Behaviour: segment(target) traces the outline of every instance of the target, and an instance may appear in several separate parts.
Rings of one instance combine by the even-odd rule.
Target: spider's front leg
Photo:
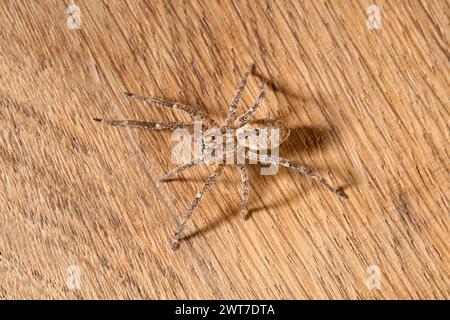
[[[256,111],[264,100],[266,99],[267,95],[267,90],[266,86],[267,86],[266,82],[264,82],[258,97],[254,104],[243,114],[235,121],[235,125],[238,129],[239,128],[243,126],[250,121]]]
[[[254,63],[250,63],[248,67],[240,83],[231,103],[225,122],[225,126],[230,126],[233,122],[235,119],[235,114],[243,92],[246,86],[249,77],[252,72],[254,67]]]
[[[165,182],[169,180],[175,176],[183,171],[188,169],[195,165],[199,164],[203,162],[203,159],[201,158],[197,158],[187,163],[177,167],[173,170],[169,172],[164,176],[158,180],[158,184],[162,183],[160,182]]]
[[[191,161],[177,167],[173,170],[169,172],[164,176],[160,179],[158,180],[158,184],[162,183],[160,182],[165,182],[169,180],[178,174],[190,168],[195,165],[202,163],[211,163],[208,161],[214,160],[212,157],[210,149],[206,149],[205,146],[203,150],[202,149],[203,154],[197,158],[196,158]],[[212,145],[212,149],[216,148],[217,145]]]
[[[172,242],[172,249],[175,250],[178,248],[183,230],[191,218],[194,210],[199,204],[205,192],[212,188],[215,183],[224,170],[225,164],[220,164],[210,176],[206,179],[205,183],[202,188],[195,196],[188,210],[186,215],[175,234],[174,238]]]
[[[200,110],[191,106],[176,102],[172,101],[165,100],[153,97],[149,97],[136,95],[132,93],[126,92],[124,94],[129,98],[135,100],[140,100],[152,104],[169,108],[183,111],[190,115],[194,120],[200,121],[210,125],[216,126],[217,125],[216,121]]]
[[[175,122],[151,122],[147,121],[129,120],[109,120],[94,118],[93,120],[102,124],[114,126],[130,127],[135,128],[140,128],[158,130],[162,130],[167,129],[171,130],[192,128],[194,125],[193,123]]]

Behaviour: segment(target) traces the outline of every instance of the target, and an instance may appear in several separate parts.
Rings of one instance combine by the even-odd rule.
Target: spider
[[[194,121],[199,121],[209,129],[221,130],[222,132],[227,129],[236,129],[236,132],[254,130],[271,129],[275,128],[279,129],[279,138],[278,143],[269,142],[270,150],[285,141],[289,135],[290,131],[282,121],[270,119],[253,120],[253,115],[267,96],[266,82],[262,87],[258,97],[250,108],[236,119],[236,110],[249,77],[254,67],[252,62],[244,75],[232,101],[225,122],[221,125],[197,108],[183,104],[151,97],[140,96],[126,92],[125,94],[128,98],[141,101],[160,106],[183,111],[190,115]],[[348,199],[347,195],[340,188],[335,189],[322,177],[311,169],[282,158],[271,156],[255,154],[260,148],[247,140],[243,142],[250,152],[244,155],[247,160],[251,158],[261,163],[279,165],[292,169],[316,180],[330,191],[343,198]],[[184,218],[176,231],[171,244],[172,249],[176,250],[179,246],[183,231],[190,220],[194,211],[198,206],[204,194],[212,188],[223,172],[226,163],[219,163],[212,174],[206,179],[203,186],[197,193],[191,203]],[[175,122],[168,122],[162,123],[131,120],[109,120],[94,118],[93,120],[106,125],[119,126],[160,130],[167,129],[171,130],[192,128],[195,123]],[[249,197],[249,177],[247,164],[233,164],[238,167],[241,173],[242,191],[240,209],[240,215],[245,221],[248,217],[247,205]],[[201,163],[208,163],[204,157],[197,157],[191,161],[177,167],[158,180],[158,184],[169,180],[181,172]]]

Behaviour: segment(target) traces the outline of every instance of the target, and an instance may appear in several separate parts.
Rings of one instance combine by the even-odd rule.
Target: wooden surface
[[[81,30],[69,30],[66,26],[68,1],[0,1],[0,298],[285,298],[289,299],[350,298],[354,299],[449,298],[449,134],[448,1],[376,1],[382,12],[382,30],[368,30],[366,9],[373,1],[128,1],[75,1],[81,12]],[[257,117],[271,116],[285,121],[294,132],[280,151],[281,155],[315,168],[336,186],[343,186],[351,199],[342,201],[315,182],[282,167],[276,176],[260,176],[258,166],[251,167],[250,219],[244,223],[239,216],[240,178],[237,167],[228,167],[217,185],[204,199],[187,230],[189,237],[175,253],[170,250],[170,239],[194,195],[213,168],[203,164],[158,189],[155,181],[174,166],[169,157],[175,142],[170,141],[170,133],[99,126],[90,119],[97,117],[163,121],[190,120],[182,113],[127,100],[124,91],[167,98],[202,107],[217,120],[224,120],[237,84],[250,61],[257,63],[239,111],[252,103],[264,78],[269,80],[270,92]],[[381,268],[381,289],[370,290],[367,285],[369,265]],[[67,286],[71,268],[79,270],[80,287]]]

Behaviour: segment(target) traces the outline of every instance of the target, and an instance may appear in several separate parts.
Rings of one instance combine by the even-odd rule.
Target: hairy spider
[[[262,130],[275,128],[279,129],[279,141],[268,141],[265,145],[273,148],[285,141],[289,134],[289,130],[282,121],[269,119],[252,120],[253,115],[267,95],[265,82],[256,101],[247,111],[236,119],[236,110],[249,76],[252,72],[254,64],[250,64],[242,80],[232,101],[224,124],[220,125],[199,109],[181,103],[163,100],[157,98],[140,96],[129,93],[125,93],[130,99],[141,100],[156,105],[184,111],[190,115],[195,121],[201,121],[210,130],[219,130],[223,132],[227,129],[237,129],[236,131]],[[283,158],[258,154],[259,147],[248,140],[244,140],[245,147],[249,148],[249,153],[245,154],[245,158],[255,160],[265,164],[280,165],[294,170],[312,178],[323,184],[327,189],[341,197],[348,199],[347,195],[340,189],[335,189],[322,177],[312,170]],[[223,171],[226,163],[219,163],[212,174],[207,178],[203,186],[196,194],[182,222],[175,233],[172,243],[173,251],[178,248],[183,230],[191,218],[194,211],[199,204],[204,194],[212,188]],[[94,120],[107,125],[152,129],[158,130],[167,129],[174,130],[182,128],[192,128],[195,123],[171,122],[162,123],[131,120],[104,120],[95,118]],[[249,178],[247,165],[236,163],[241,173],[242,185],[242,193],[240,213],[245,221],[248,217],[247,203],[249,196]],[[204,157],[198,157],[193,160],[180,166],[169,172],[157,182],[165,182],[183,171],[201,163],[208,163]]]

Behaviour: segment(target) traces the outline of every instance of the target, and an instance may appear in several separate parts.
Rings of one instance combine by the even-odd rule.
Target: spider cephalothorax
[[[225,147],[225,152],[232,151],[234,155],[239,146],[248,149],[247,153],[244,152],[244,157],[253,159],[262,163],[285,166],[310,177],[322,183],[327,189],[341,197],[348,198],[342,190],[333,188],[325,179],[310,169],[277,156],[257,153],[263,148],[275,149],[289,137],[289,130],[280,120],[267,119],[253,120],[253,115],[266,96],[266,89],[264,85],[255,103],[243,114],[236,119],[235,113],[248,78],[252,71],[254,65],[250,64],[233,99],[226,120],[222,126],[198,109],[184,104],[126,93],[129,98],[144,101],[149,103],[187,112],[194,120],[203,124],[207,129],[205,136],[211,135],[214,130],[224,133],[229,129],[235,129],[236,137],[243,136],[238,142],[230,147]],[[242,218],[247,219],[248,215],[247,204],[249,196],[249,179],[247,165],[238,161],[233,163],[220,161],[213,172],[206,180],[201,190],[197,192],[191,204],[183,221],[176,232],[171,246],[175,250],[179,245],[182,233],[193,212],[198,205],[205,192],[211,189],[223,171],[225,165],[230,164],[236,166],[240,169],[242,181],[242,197],[240,211]],[[97,121],[109,125],[143,128],[159,130],[166,129],[174,130],[179,129],[188,129],[194,127],[194,123],[170,122],[163,123],[129,120],[109,120],[93,119]],[[179,166],[162,177],[158,182],[165,182],[181,172],[197,164],[208,163],[210,159],[202,154],[189,162]],[[266,133],[261,136],[261,132]]]

